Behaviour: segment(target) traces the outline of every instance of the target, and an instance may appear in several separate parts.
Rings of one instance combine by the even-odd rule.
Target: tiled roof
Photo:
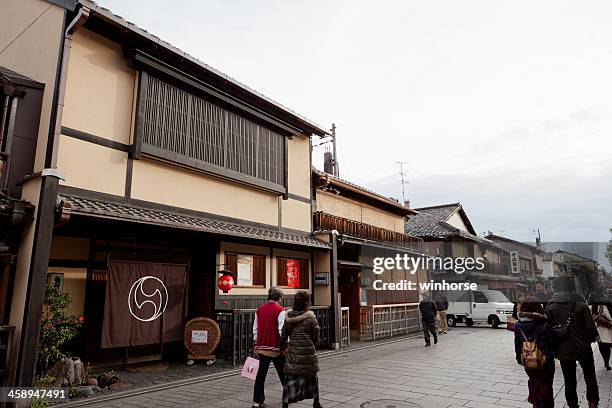
[[[18,85],[32,86],[33,87],[40,88],[44,87],[44,85],[32,79],[14,71],[0,65],[0,83],[14,83]]]
[[[450,235],[457,235],[457,229],[448,224],[447,221],[451,215],[462,206],[458,203],[451,204],[417,209],[418,214],[409,216],[405,224],[405,230],[407,234],[415,236],[433,238],[445,238]]]
[[[390,206],[395,207],[407,213],[413,213],[417,212],[413,209],[405,207],[403,204],[392,198],[388,197],[359,185],[328,173],[321,171],[317,169],[313,165],[313,172],[321,178],[328,179],[332,183],[336,182],[337,185],[342,186],[342,185],[350,187],[363,195],[368,195],[373,198]]]
[[[70,205],[70,213],[74,214],[135,222],[204,232],[214,234],[225,235],[305,246],[321,248],[329,248],[329,244],[313,237],[308,233],[289,233],[271,229],[243,225],[236,223],[198,216],[181,214],[96,199],[60,194],[60,199],[65,203]]]

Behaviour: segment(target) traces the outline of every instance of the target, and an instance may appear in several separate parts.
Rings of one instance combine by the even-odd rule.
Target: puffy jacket
[[[548,316],[550,326],[566,322],[570,312],[572,304],[575,304],[574,317],[570,325],[568,336],[559,343],[555,352],[556,357],[560,360],[580,360],[592,353],[591,343],[596,340],[598,333],[591,312],[582,296],[569,292],[560,292],[555,294],[549,302],[546,308],[546,315]]]
[[[516,324],[514,329],[515,335],[515,350],[517,362],[521,360],[522,349],[524,340],[523,333],[529,341],[535,340],[538,347],[546,356],[548,358],[552,359],[554,356],[550,335],[550,328],[547,322],[547,316],[539,313],[519,312],[518,315],[520,320]]]
[[[287,313],[280,340],[281,351],[286,349],[284,369],[285,374],[300,376],[311,376],[315,374],[319,371],[318,360],[316,353],[315,346],[319,339],[320,327],[315,315],[312,311],[291,311]]]

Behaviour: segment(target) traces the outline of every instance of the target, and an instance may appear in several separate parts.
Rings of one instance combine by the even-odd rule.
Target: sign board
[[[206,330],[193,330],[191,333],[191,342],[195,344],[209,343],[208,342],[208,331]]]
[[[519,255],[517,251],[510,251],[510,255],[511,271],[513,274],[517,274],[520,272],[520,268]]]
[[[314,285],[321,285],[321,286],[325,285],[329,285],[329,276],[330,276],[329,272],[318,272],[314,273]]]
[[[289,259],[286,262],[287,287],[293,288],[301,286],[299,281],[300,273],[300,261],[298,260]]]

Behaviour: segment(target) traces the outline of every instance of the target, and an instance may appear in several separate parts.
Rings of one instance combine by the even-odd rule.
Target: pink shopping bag
[[[259,360],[251,357],[248,357],[243,367],[242,371],[241,376],[255,381],[259,366]]]

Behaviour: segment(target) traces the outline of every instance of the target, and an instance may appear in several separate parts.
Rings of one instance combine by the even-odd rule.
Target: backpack
[[[521,329],[520,331],[522,335],[524,340],[522,344],[521,361],[523,365],[526,369],[542,369],[546,363],[546,357],[542,351],[538,346],[535,339],[533,340],[529,340]]]

